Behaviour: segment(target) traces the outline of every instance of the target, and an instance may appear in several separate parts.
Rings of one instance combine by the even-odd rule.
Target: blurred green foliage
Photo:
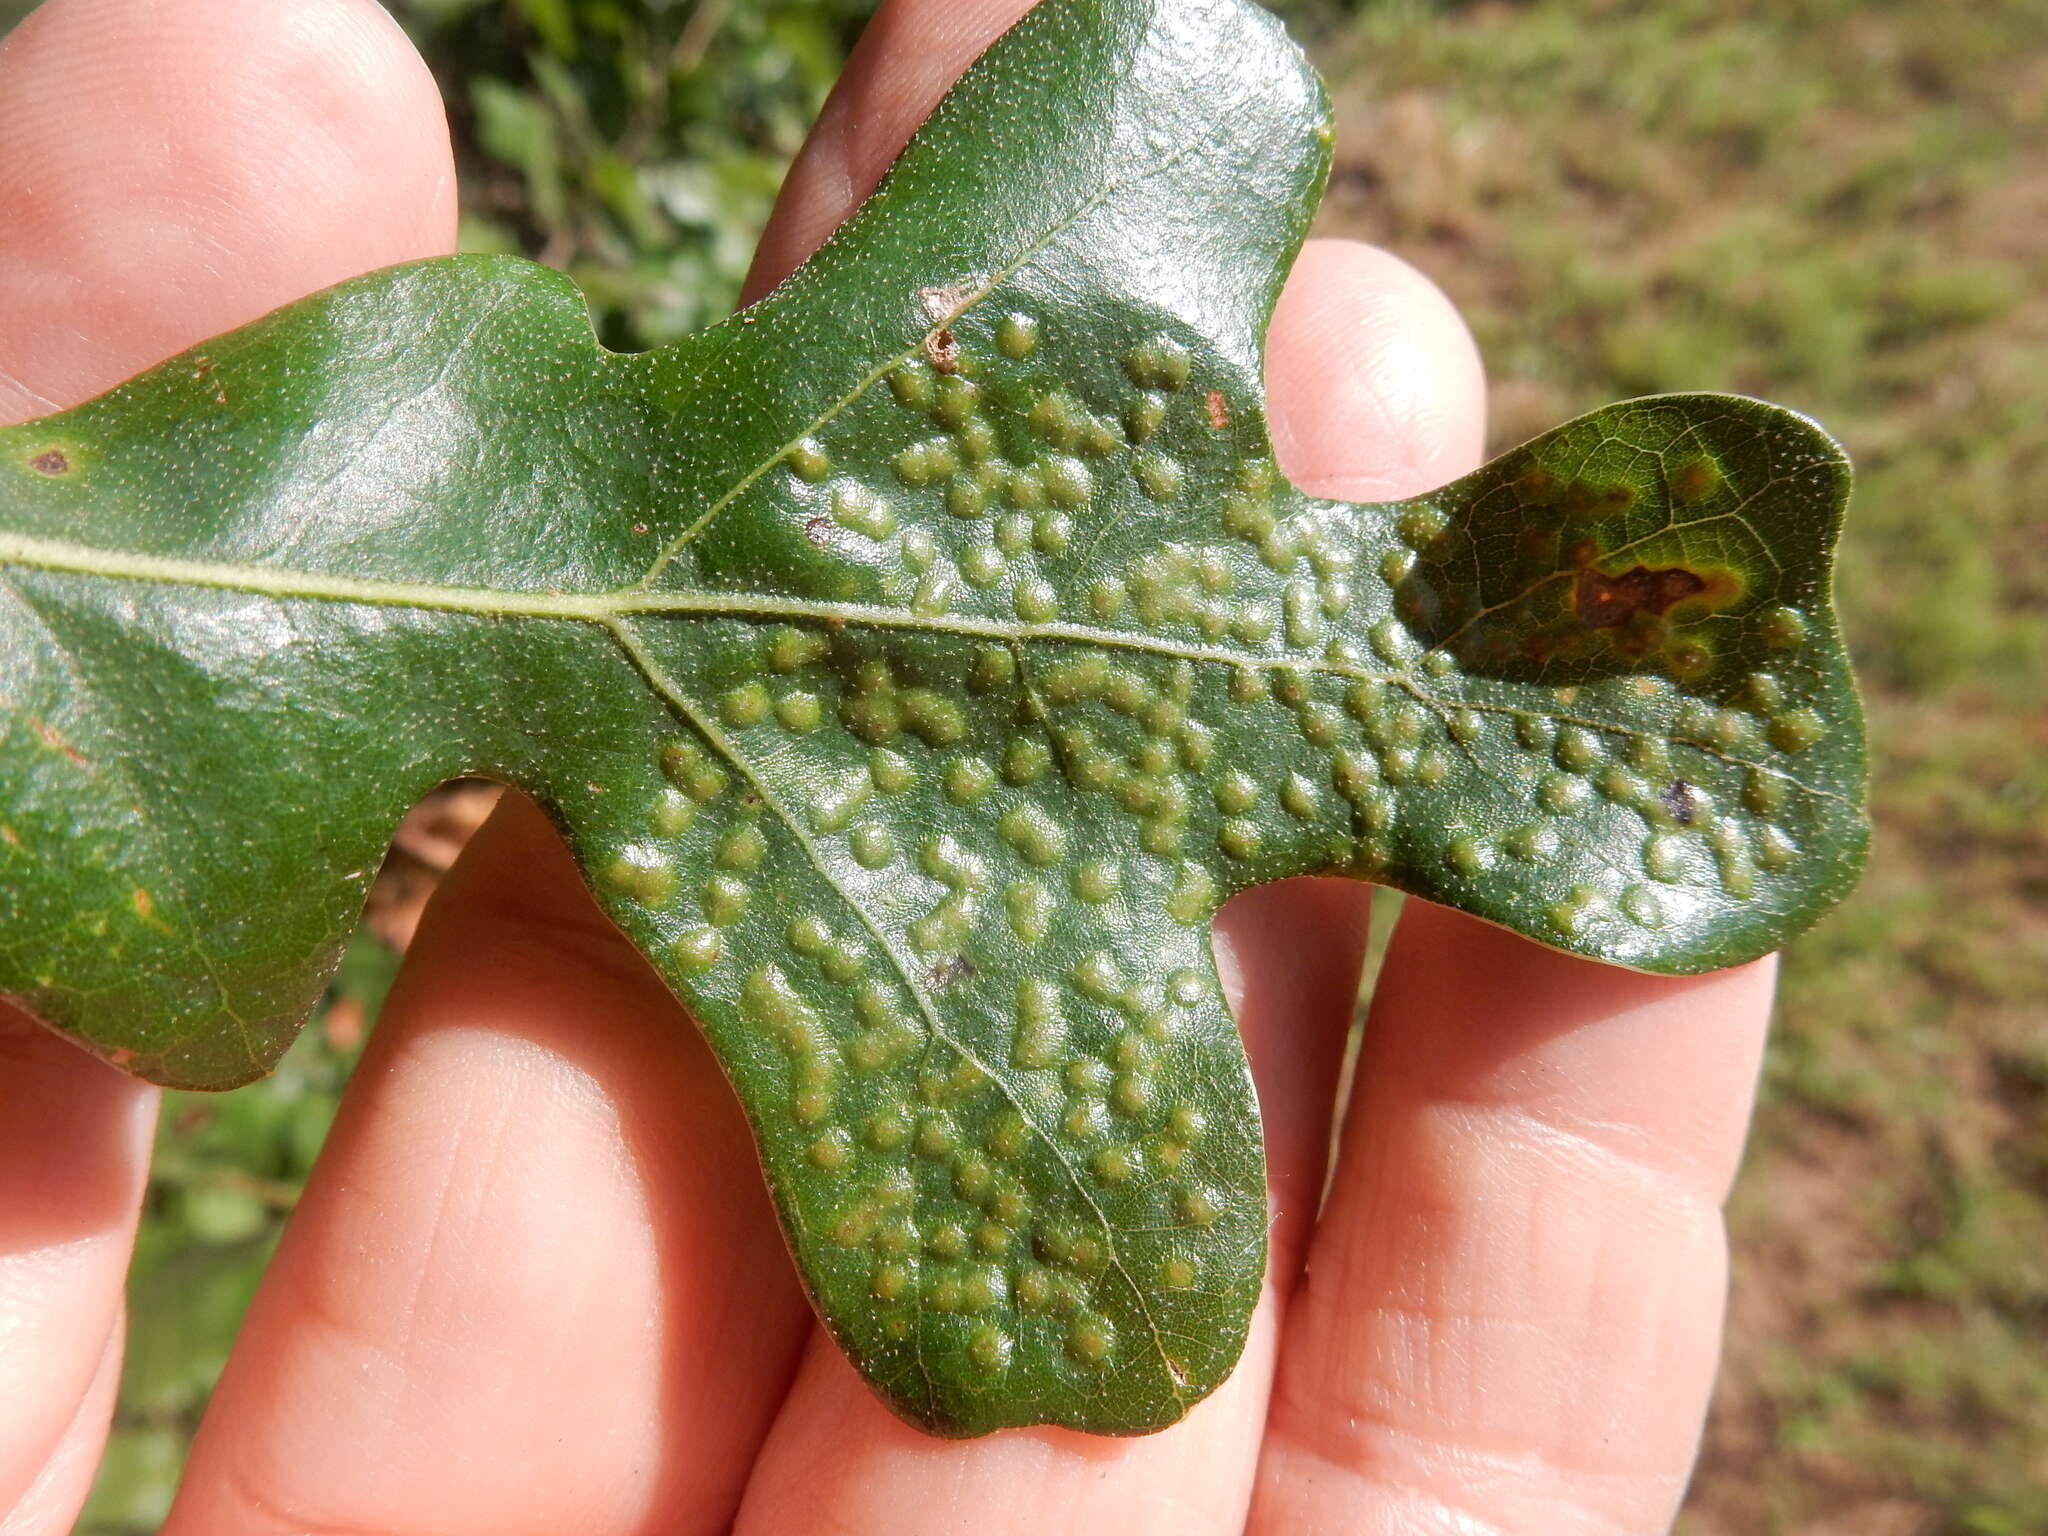
[[[874,0],[394,0],[392,5],[436,71],[455,124],[464,180],[464,248],[526,252],[572,273],[590,297],[601,337],[614,348],[636,350],[678,339],[730,310],[788,161],[798,148]]]
[[[1871,873],[1856,896],[1790,954],[1759,1134],[1731,1212],[1738,1254],[1729,1359],[1684,1532],[1691,1536],[1842,1530],[2008,1536],[2048,1529],[2048,1035],[2048,723],[2048,549],[2039,527],[2048,481],[2048,9],[2035,0],[1473,0],[1296,0],[1282,7],[1330,77],[1340,109],[1339,157],[1324,229],[1388,243],[1442,282],[1470,315],[1494,376],[1495,441],[1503,445],[1621,393],[1720,386],[1778,397],[1815,413],[1846,439],[1862,473],[1843,562],[1842,598],[1871,698],[1879,835]],[[526,251],[573,271],[613,347],[657,346],[731,305],[778,182],[873,0],[386,0],[434,65],[457,129],[468,248]],[[156,1529],[195,1417],[352,1061],[351,1031],[310,1029],[275,1080],[222,1099],[170,1098],[135,1271],[132,1334],[118,1427],[84,1533],[120,1536]],[[346,1016],[379,998],[393,961],[365,941],[336,988]],[[0,0],[0,31],[30,6]]]
[[[570,272],[589,295],[600,337],[617,350],[640,350],[673,341],[730,312],[782,177],[877,0],[387,0],[435,69],[454,120],[464,183],[462,243],[467,251],[521,251]],[[1276,7],[1311,30],[1329,27],[1362,0],[1289,0]]]

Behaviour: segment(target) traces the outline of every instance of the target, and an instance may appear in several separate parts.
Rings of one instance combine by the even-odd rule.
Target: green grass
[[[1684,1530],[1694,1535],[1811,1530],[2013,1533],[2048,1530],[2048,854],[2048,432],[2048,10],[2033,1],[1596,0],[1572,5],[1374,6],[1322,48],[1342,109],[1337,180],[1324,228],[1384,241],[1438,278],[1467,309],[1494,372],[1495,439],[1502,445],[1618,394],[1704,386],[1760,393],[1810,411],[1843,437],[1860,469],[1839,594],[1871,705],[1878,834],[1871,873],[1855,897],[1789,954],[1758,1136],[1731,1210],[1738,1252],[1728,1366]]]
[[[1790,953],[1758,1134],[1731,1212],[1738,1251],[1727,1367],[1684,1531],[1690,1536],[1837,1531],[2015,1536],[2048,1529],[2048,817],[2048,283],[2048,5],[2014,0],[1557,0],[1553,4],[1298,1],[1340,106],[1339,163],[1324,229],[1381,240],[1436,276],[1470,314],[1494,377],[1494,438],[1502,446],[1617,395],[1674,388],[1742,389],[1807,409],[1844,438],[1861,471],[1840,591],[1871,705],[1878,834],[1872,870],[1856,896]],[[393,0],[436,64],[464,145],[468,244],[543,253],[577,272],[614,344],[648,344],[689,329],[731,300],[754,228],[867,0],[732,0],[720,25],[685,36],[699,10],[576,0]],[[135,1326],[118,1432],[86,1533],[150,1531],[231,1331],[351,1056],[316,1029],[275,1082],[220,1101],[172,1101],[135,1277]],[[360,949],[345,985],[359,999],[379,994],[386,962]],[[0,0],[0,31],[26,6]]]

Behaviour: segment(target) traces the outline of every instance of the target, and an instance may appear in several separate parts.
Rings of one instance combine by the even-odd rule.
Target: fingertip
[[[157,1101],[156,1091],[96,1059],[4,1004],[0,1004],[0,1338],[8,1341],[0,1350],[0,1531],[41,1529],[22,1513],[29,1499],[50,1495],[63,1447],[75,1436],[104,1432],[104,1393],[93,1395],[120,1312],[122,1283],[146,1176]]]
[[[811,255],[875,188],[904,145],[968,66],[1035,4],[1037,0],[888,0],[868,24],[786,180],[744,286],[742,304],[756,301]]]
[[[1352,879],[1302,877],[1259,886],[1235,895],[1216,917],[1212,938],[1219,973],[1253,1069],[1264,1130],[1272,1221],[1269,1275],[1283,1290],[1291,1288],[1323,1189],[1340,1069],[1355,1008],[1367,940],[1372,887]]]
[[[433,79],[401,30],[373,0],[53,0],[24,23],[0,55],[0,415],[24,415],[89,396],[150,363],[316,289],[377,267],[453,248],[454,182],[446,122]]]
[[[1483,366],[1470,330],[1443,291],[1413,266],[1384,250],[1351,240],[1319,239],[1305,245],[1279,301],[1268,336],[1267,376],[1274,443],[1283,472],[1310,494],[1362,502],[1399,499],[1438,487],[1478,466],[1484,445],[1486,399]]]
[[[1628,1126],[1649,1150],[1643,1153],[1709,1203],[1720,1202],[1734,1176],[1748,1127],[1775,987],[1776,957],[1691,976],[1653,975],[1574,956],[1434,903],[1411,899],[1396,928],[1374,1004],[1373,1065],[1398,1079],[1406,1092],[1474,1102],[1513,1101],[1561,1123],[1596,1124],[1611,1133]]]

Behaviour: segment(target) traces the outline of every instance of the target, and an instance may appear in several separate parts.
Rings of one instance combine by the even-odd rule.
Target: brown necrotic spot
[[[824,516],[816,516],[807,520],[804,525],[804,534],[807,540],[820,549],[829,548],[833,526],[831,518]]]
[[[958,373],[959,361],[959,349],[956,337],[950,327],[941,327],[928,335],[924,343],[924,353],[931,367],[940,374],[951,375]]]
[[[1684,503],[1698,502],[1720,488],[1722,477],[1718,468],[1711,460],[1700,458],[1687,463],[1672,474],[1669,483],[1670,494],[1674,500]]]
[[[1679,826],[1691,826],[1698,817],[1699,810],[1698,791],[1687,781],[1677,778],[1663,790],[1660,798]]]
[[[29,722],[44,745],[49,750],[60,753],[73,763],[83,765],[88,759],[56,729],[38,718]]]
[[[43,474],[51,476],[59,476],[69,473],[71,465],[68,455],[60,448],[53,447],[35,456],[29,460],[30,467]]]
[[[1568,516],[1586,518],[1615,516],[1629,508],[1635,500],[1635,490],[1624,484],[1597,485],[1582,479],[1571,481],[1563,495],[1563,507]]]
[[[965,955],[954,955],[930,967],[927,979],[932,990],[943,993],[960,982],[971,978],[977,974],[977,969]]]
[[[1662,615],[1679,602],[1705,592],[1709,583],[1696,573],[1682,567],[1654,569],[1640,565],[1618,576],[1610,576],[1592,567],[1579,571],[1574,602],[1579,620],[1592,630],[1619,626],[1638,613]]]
[[[1208,391],[1206,398],[1209,420],[1213,429],[1220,431],[1228,428],[1230,420],[1225,398],[1221,391]]]

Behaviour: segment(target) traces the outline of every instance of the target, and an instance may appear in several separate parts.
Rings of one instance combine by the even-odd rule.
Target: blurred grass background
[[[1841,570],[1842,600],[1871,705],[1878,835],[1870,877],[1842,909],[1790,951],[1758,1131],[1730,1213],[1737,1251],[1728,1361],[1682,1532],[2011,1536],[2048,1531],[2048,749],[2048,7],[2039,0],[1439,0],[1299,0],[1284,8],[1330,80],[1340,113],[1338,162],[1321,229],[1382,241],[1436,277],[1466,309],[1491,365],[1497,447],[1620,395],[1684,388],[1741,389],[1814,413],[1847,442],[1861,475]],[[573,272],[614,347],[656,345],[727,309],[777,184],[873,0],[387,0],[435,65],[458,129],[470,249],[527,251]],[[396,961],[389,945],[368,934],[352,952],[327,1012],[271,1082],[223,1098],[171,1097],[133,1281],[132,1339],[116,1435],[83,1532],[118,1536],[155,1529],[190,1430]],[[379,927],[398,936],[446,849],[432,837],[395,856]],[[0,30],[32,7],[0,0]]]

